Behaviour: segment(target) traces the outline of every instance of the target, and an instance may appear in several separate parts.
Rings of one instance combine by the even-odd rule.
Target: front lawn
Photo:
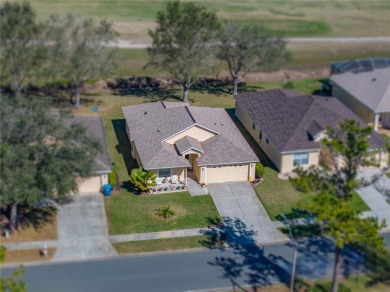
[[[173,238],[162,239],[150,240],[138,241],[118,243],[113,244],[113,246],[116,250],[118,254],[124,254],[145,252],[162,251],[185,249],[196,248],[200,248],[205,247],[204,242],[208,242],[208,236],[191,236],[193,237]]]
[[[39,223],[34,226],[32,222],[29,226],[22,227],[18,230],[12,232],[11,236],[6,239],[2,233],[0,240],[3,243],[14,243],[23,242],[34,241],[57,240],[57,219],[55,215],[44,222]]]
[[[120,234],[139,233],[180,229],[205,227],[211,224],[219,215],[213,202],[211,196],[198,196],[192,197],[185,192],[166,194],[144,195],[140,196],[122,189],[120,193],[111,197],[105,198],[105,204],[108,223],[109,233],[113,235]],[[170,205],[177,214],[171,219],[166,219],[156,216],[157,209]]]
[[[18,250],[14,250],[6,251],[6,253],[4,263],[11,264],[23,264],[27,262],[48,261],[50,261],[55,253],[56,252],[56,248],[48,248],[48,254],[47,256],[43,256],[40,249]]]

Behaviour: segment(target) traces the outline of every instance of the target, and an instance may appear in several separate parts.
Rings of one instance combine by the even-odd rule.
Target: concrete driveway
[[[386,175],[382,173],[380,169],[374,168],[365,168],[359,172],[358,178],[363,178],[370,183],[375,176],[379,177],[375,183],[372,183],[368,186],[361,188],[357,189],[357,192],[360,196],[365,202],[371,210],[380,223],[384,220],[387,225],[385,231],[390,230],[390,204],[386,201],[386,197],[377,189],[390,189],[390,179]]]
[[[74,196],[74,201],[61,207],[57,215],[58,225],[58,247],[53,260],[72,260],[94,258],[116,255],[116,253],[109,241],[103,198],[101,194],[98,193],[82,194]]]
[[[259,244],[267,244],[279,242],[285,242],[289,241],[288,237],[275,228],[273,224],[249,182],[230,182],[232,183],[210,184],[208,188],[219,213],[224,220],[228,235],[228,240],[234,238],[242,240],[253,241]]]

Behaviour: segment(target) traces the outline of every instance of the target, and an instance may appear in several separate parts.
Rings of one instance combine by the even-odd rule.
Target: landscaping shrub
[[[264,167],[261,162],[260,162],[256,163],[255,173],[256,177],[257,178],[259,178],[263,177],[264,173]]]
[[[160,217],[163,217],[164,219],[168,219],[173,217],[176,213],[171,207],[171,206],[168,205],[158,209],[156,215]]]
[[[112,185],[113,189],[116,189],[118,181],[117,180],[117,168],[115,165],[112,169],[112,172],[108,174],[109,182]]]

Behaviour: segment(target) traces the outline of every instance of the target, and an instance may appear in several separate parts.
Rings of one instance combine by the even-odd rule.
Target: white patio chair
[[[174,183],[178,182],[178,176],[176,175],[172,175],[170,179],[171,184],[172,183]]]
[[[155,182],[157,186],[160,185],[162,185],[164,179],[163,178],[159,178],[159,177],[155,179]]]

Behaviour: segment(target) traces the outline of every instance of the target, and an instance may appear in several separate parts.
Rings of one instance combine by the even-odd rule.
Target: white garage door
[[[101,176],[94,176],[89,178],[83,179],[79,179],[78,185],[79,187],[79,192],[82,193],[95,192],[99,192],[101,189],[102,184],[101,183]]]
[[[218,183],[234,181],[247,181],[248,179],[249,169],[249,165],[238,165],[234,166],[212,167],[207,167],[206,170],[206,184],[214,183]]]

